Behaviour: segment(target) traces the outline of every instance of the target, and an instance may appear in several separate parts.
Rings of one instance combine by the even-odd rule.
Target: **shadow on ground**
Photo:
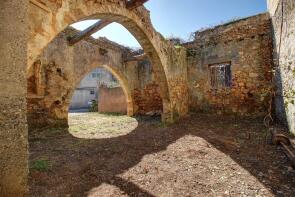
[[[265,140],[266,132],[261,119],[240,119],[232,117],[192,114],[190,118],[168,127],[164,127],[158,120],[146,119],[140,119],[138,127],[127,135],[108,139],[78,139],[69,134],[65,129],[50,129],[30,132],[30,162],[31,168],[35,160],[42,159],[50,162],[50,168],[42,172],[35,169],[30,169],[30,196],[176,196],[275,196],[295,196],[295,184],[294,171],[290,169],[288,161],[276,147],[268,145]],[[113,192],[106,187],[98,188],[103,184],[113,186]]]

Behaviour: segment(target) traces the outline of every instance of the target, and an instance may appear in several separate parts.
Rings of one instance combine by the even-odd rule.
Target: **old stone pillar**
[[[28,0],[1,0],[0,3],[0,85],[0,197],[12,196],[15,197],[27,195],[27,179],[28,167],[27,163],[28,159],[28,141],[26,121],[26,81],[25,74],[27,62],[27,16]]]

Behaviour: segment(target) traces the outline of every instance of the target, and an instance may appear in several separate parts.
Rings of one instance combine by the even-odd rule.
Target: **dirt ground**
[[[291,168],[290,164],[279,148],[266,144],[266,138],[267,134],[261,119],[240,119],[228,116],[217,116],[201,114],[193,114],[188,118],[176,124],[167,127],[160,122],[159,118],[139,118],[135,119],[111,115],[108,120],[107,115],[95,114],[71,115],[70,125],[71,124],[70,132],[66,129],[49,129],[30,131],[30,176],[29,180],[30,190],[30,196],[39,197],[47,196],[54,197],[60,196],[117,197],[121,196],[174,197],[198,196],[202,197],[219,196],[251,196],[255,197],[270,196],[295,196],[295,171]]]

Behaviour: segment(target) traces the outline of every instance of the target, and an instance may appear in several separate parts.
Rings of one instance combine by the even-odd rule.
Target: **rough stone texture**
[[[95,68],[102,67],[111,72],[118,80],[126,96],[128,115],[133,115],[133,101],[131,96],[132,94],[129,83],[125,74],[125,67],[122,59],[124,50],[118,45],[106,40],[97,40],[89,38],[88,40],[82,41],[72,47],[69,47],[66,39],[69,34],[74,33],[73,29],[70,28],[61,33],[57,38],[53,40],[39,57],[37,62],[41,65],[37,77],[33,67],[31,67],[28,73],[28,118],[29,126],[33,128],[51,125],[58,126],[67,126],[69,104],[76,87],[85,76]],[[37,93],[36,89],[41,89]]]
[[[28,169],[27,165],[28,149],[27,135],[26,116],[26,88],[25,67],[27,59],[26,55],[27,47],[27,16],[26,18],[28,4],[28,0],[2,0],[0,3],[0,57],[0,68],[1,72],[0,77],[0,159],[0,196],[5,197],[11,197],[26,196],[27,190],[27,177]]]
[[[143,114],[154,115],[158,113],[166,108],[162,93],[160,87],[156,78],[157,77],[155,69],[147,59],[143,58],[143,60],[137,61],[130,61],[126,63],[127,76],[129,82],[131,82],[131,88],[133,91],[134,106],[134,110],[139,114]],[[166,75],[170,89],[169,96],[170,94],[171,106],[168,107],[172,109],[172,116],[176,119],[186,116],[188,112],[188,99],[189,91],[188,93],[187,72],[186,50],[184,47],[169,49],[174,51],[167,52],[167,54],[170,54],[168,58],[170,62],[169,72]]]
[[[209,110],[221,113],[231,113],[259,115],[266,113],[271,98],[272,39],[269,16],[265,14],[252,17],[204,31],[196,33],[196,40],[192,43],[187,43],[182,47],[175,47],[154,30],[150,20],[149,11],[142,7],[129,11],[121,0],[7,0],[2,0],[0,4],[0,58],[1,71],[0,80],[0,120],[1,124],[0,141],[0,196],[26,196],[27,160],[26,92],[25,64],[27,65],[28,97],[29,120],[39,119],[37,125],[41,124],[40,117],[44,119],[45,125],[49,121],[60,124],[67,124],[67,112],[70,99],[76,86],[81,79],[94,68],[102,66],[114,74],[120,82],[127,97],[128,114],[133,114],[135,110],[148,111],[147,106],[152,106],[153,110],[162,107],[162,117],[164,122],[171,122],[187,114],[189,105],[191,110]],[[276,50],[275,59],[277,68],[276,77],[277,86],[276,97],[277,114],[282,120],[285,112],[290,131],[295,133],[294,76],[295,71],[294,58],[295,1],[269,0],[269,7],[274,29]],[[139,78],[140,62],[130,63],[123,63],[121,48],[113,44],[101,46],[95,42],[83,41],[69,48],[64,35],[54,40],[53,44],[47,45],[69,25],[81,19],[106,18],[123,25],[138,39],[150,61],[152,72],[147,70],[147,75]],[[233,86],[229,89],[223,89],[213,93],[210,89],[208,77],[208,65],[231,61],[233,77]],[[133,102],[135,93],[138,88],[141,92],[137,103]],[[27,47],[27,24],[29,24],[29,39]],[[28,7],[29,23],[26,17]],[[133,64],[137,65],[135,69],[129,66]]]
[[[276,111],[276,115],[279,121],[284,124],[288,125],[290,131],[295,134],[295,47],[294,43],[295,39],[295,1],[288,1],[268,0],[268,5],[270,13],[272,18],[274,35],[274,43],[275,47],[274,52],[275,74],[276,94],[275,101]]]
[[[189,110],[188,105],[189,107],[189,96],[188,71],[188,66],[186,54],[186,50],[183,46],[179,48],[175,48],[172,53],[172,51],[170,52],[171,56],[169,58],[171,62],[169,65],[173,65],[170,68],[171,72],[167,76],[170,89],[171,106],[173,115],[172,116],[176,118],[176,119],[180,117],[186,116]]]
[[[197,111],[211,111],[219,113],[234,113],[242,115],[265,115],[269,106],[271,95],[271,86],[272,52],[272,47],[271,24],[268,13],[259,15],[218,26],[214,28],[195,33],[195,42],[184,44],[188,49],[188,71],[190,94],[190,109]],[[221,88],[216,91],[211,89],[209,70],[209,66],[213,64],[223,63],[226,62],[231,62],[232,84],[231,88]]]
[[[140,89],[135,89],[133,92],[134,102],[137,108],[137,114],[144,115],[148,113],[155,113],[160,112],[161,114],[162,108],[162,99],[160,95],[159,86],[155,83],[152,82],[152,83],[147,84],[142,90]]]
[[[175,84],[173,76],[185,72],[185,69],[180,71],[184,66],[177,64],[182,62],[175,59],[177,53],[171,43],[167,41],[157,32],[153,28],[150,18],[149,11],[142,7],[132,10],[127,10],[124,1],[118,0],[80,0],[76,1],[68,0],[59,1],[55,0],[31,0],[29,12],[30,16],[30,38],[28,48],[29,61],[28,66],[32,66],[34,62],[40,53],[48,44],[53,38],[70,24],[85,18],[107,18],[124,26],[132,33],[142,46],[144,50],[151,62],[155,76],[155,80],[159,86],[161,91],[161,96],[163,100],[163,108],[162,119],[166,122],[171,122],[176,119],[173,117],[174,111],[181,116],[188,111],[188,106],[179,106],[185,103],[189,103],[184,99],[188,100],[188,96],[184,94],[181,100],[170,100],[180,98],[172,95],[170,92],[174,92]],[[185,82],[186,78],[181,79]]]
[[[126,97],[125,97],[123,89],[120,87],[109,88],[107,87],[101,86],[99,89],[98,109],[99,112],[106,113],[119,113],[126,114],[127,112],[127,108]]]
[[[126,62],[126,74],[128,77],[128,81],[131,87],[132,91],[132,95],[134,102],[134,112],[137,114],[144,115],[148,113],[154,113],[161,112],[163,108],[161,93],[159,86],[155,80],[155,76],[153,72],[153,68],[149,61],[144,57],[143,60],[135,61],[136,60]]]

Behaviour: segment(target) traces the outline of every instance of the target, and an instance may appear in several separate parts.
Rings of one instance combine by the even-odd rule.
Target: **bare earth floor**
[[[291,167],[281,150],[266,143],[266,131],[260,119],[238,119],[233,117],[191,114],[191,117],[176,124],[166,127],[157,119],[147,118],[138,118],[137,120],[123,116],[95,114],[70,114],[70,133],[65,129],[44,129],[30,132],[30,196],[42,197],[73,196],[106,197],[127,196],[170,197],[199,196],[203,197],[212,196],[254,196],[295,196],[295,172]]]

